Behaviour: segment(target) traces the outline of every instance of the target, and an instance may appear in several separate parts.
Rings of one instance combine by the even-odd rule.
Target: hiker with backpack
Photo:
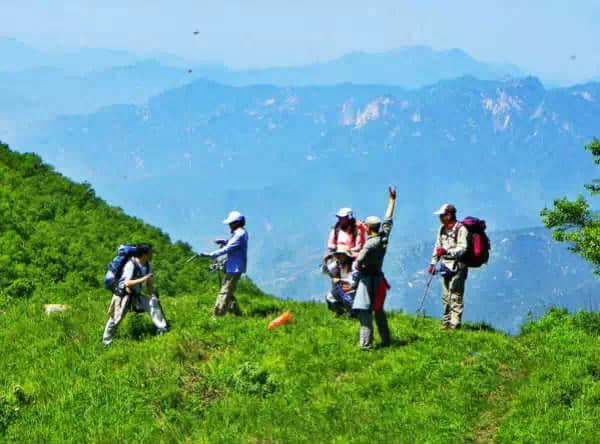
[[[388,205],[383,221],[374,215],[365,219],[366,233],[368,237],[364,247],[360,252],[354,264],[354,268],[359,273],[357,279],[358,283],[352,309],[358,316],[360,322],[359,345],[363,350],[370,350],[373,342],[373,316],[381,338],[381,346],[386,347],[390,345],[390,334],[386,315],[383,308],[387,291],[390,287],[383,273],[382,267],[388,244],[393,222],[393,216],[396,198],[396,191],[395,187],[390,187]]]
[[[355,218],[351,208],[341,208],[336,214],[337,219],[336,223],[330,232],[328,239],[327,246],[329,253],[335,253],[339,246],[347,249],[355,259],[364,246],[366,241],[366,227],[361,221]]]
[[[109,318],[106,324],[102,340],[103,344],[107,346],[111,344],[115,333],[118,326],[124,318],[128,311],[133,310],[137,312],[144,311],[149,314],[159,334],[165,333],[167,329],[167,324],[157,295],[154,291],[153,280],[153,275],[150,262],[153,254],[151,244],[139,244],[137,245],[124,245],[119,248],[119,254],[109,265],[105,280],[105,286],[111,290],[113,294],[108,312]],[[145,283],[148,297],[142,294],[142,287]]]
[[[213,310],[213,318],[221,316],[229,312],[237,316],[241,316],[242,314],[235,296],[236,289],[242,274],[246,272],[247,264],[248,235],[245,229],[246,219],[239,211],[232,211],[222,223],[229,225],[231,232],[231,237],[221,248],[209,253],[200,253],[201,256],[215,259],[226,254],[225,271],[225,277],[222,282],[220,291]]]
[[[441,274],[443,312],[441,329],[457,329],[461,327],[464,306],[463,297],[469,267],[478,267],[486,263],[489,257],[490,242],[485,233],[485,221],[470,217],[461,222],[458,221],[456,215],[457,211],[455,206],[451,204],[444,204],[433,214],[439,216],[441,224],[436,239],[431,261],[427,272],[432,275]]]

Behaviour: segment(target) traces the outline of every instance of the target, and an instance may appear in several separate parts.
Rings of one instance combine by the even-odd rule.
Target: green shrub
[[[272,394],[276,391],[277,385],[276,381],[268,371],[261,369],[255,364],[249,362],[245,362],[239,366],[237,370],[228,380],[228,385],[237,392],[242,394],[254,396],[265,397]]]
[[[24,278],[15,279],[4,291],[7,295],[14,298],[28,298],[32,295],[35,290],[35,285],[31,279]]]

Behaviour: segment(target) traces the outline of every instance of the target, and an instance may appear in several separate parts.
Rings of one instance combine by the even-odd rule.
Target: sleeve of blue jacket
[[[241,238],[243,234],[236,232],[229,240],[225,246],[221,248],[210,253],[210,257],[215,258],[222,255],[226,254],[241,247]]]

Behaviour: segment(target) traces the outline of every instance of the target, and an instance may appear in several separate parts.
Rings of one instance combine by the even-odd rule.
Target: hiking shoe
[[[158,335],[162,335],[166,333],[168,330],[168,328],[166,327],[164,328],[157,328],[157,333]]]

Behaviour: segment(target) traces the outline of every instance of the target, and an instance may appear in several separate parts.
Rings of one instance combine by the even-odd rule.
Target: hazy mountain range
[[[380,53],[355,52],[331,61],[301,66],[224,72],[221,77],[208,76],[209,79],[232,85],[267,84],[282,86],[331,85],[346,82],[365,84],[397,85],[409,88],[415,88],[434,83],[440,80],[450,79],[467,75],[486,80],[496,80],[511,76],[522,76],[523,72],[517,66],[505,64],[489,64],[476,60],[460,49],[436,51],[424,46],[416,46]]]
[[[411,87],[423,86],[440,80],[469,75],[482,79],[500,79],[507,76],[521,76],[524,72],[514,65],[487,63],[476,60],[460,49],[437,51],[425,46],[411,46],[381,53],[354,52],[334,60],[301,66],[254,69],[230,69],[219,63],[204,62],[200,63],[168,54],[137,54],[127,51],[96,48],[87,48],[64,52],[51,52],[34,49],[14,39],[0,37],[0,72],[19,72],[45,67],[51,67],[70,75],[83,75],[93,72],[105,71],[111,68],[135,65],[146,60],[151,60],[164,66],[195,71],[207,79],[234,85],[263,84],[272,84],[281,86],[324,85],[348,82],[364,84],[390,84]]]
[[[490,216],[492,228],[524,227],[539,223],[537,211],[558,195],[579,192],[583,183],[593,177],[594,167],[581,147],[597,134],[600,84],[590,84],[564,89],[546,90],[536,78],[514,79],[499,82],[462,78],[415,90],[405,90],[400,87],[344,85],[329,87],[282,88],[271,86],[230,87],[201,80],[158,96],[146,104],[111,106],[91,115],[62,117],[29,130],[18,145],[36,149],[68,175],[89,180],[98,187],[124,181],[133,189],[152,185],[157,191],[156,199],[189,201],[202,188],[225,194],[228,189],[247,194],[245,201],[258,201],[266,194],[281,194],[303,210],[313,205],[332,214],[338,202],[371,202],[373,186],[394,182],[416,202],[430,202],[433,208],[442,200],[453,199],[459,207]],[[405,217],[413,222],[431,213],[429,208],[421,210],[408,201],[400,204]],[[315,204],[297,198],[298,189],[314,195]],[[362,204],[364,211],[378,211],[378,204]],[[405,230],[409,238],[419,231],[411,226]],[[264,219],[277,219],[275,213]]]
[[[234,70],[217,63],[198,63],[167,54],[135,54],[128,51],[90,48],[67,52],[50,52],[33,49],[14,39],[0,37],[0,104],[3,110],[0,114],[0,137],[9,142],[16,140],[17,134],[26,131],[29,123],[55,118],[59,115],[89,113],[111,104],[140,104],[163,92],[201,78],[232,85],[270,84],[277,85],[327,85],[348,82],[367,84],[389,84],[414,87],[464,75],[471,75],[483,79],[497,79],[522,73],[513,65],[495,65],[477,61],[461,50],[435,51],[426,47],[410,47],[379,54],[354,53],[329,62],[297,67],[245,70]]]

